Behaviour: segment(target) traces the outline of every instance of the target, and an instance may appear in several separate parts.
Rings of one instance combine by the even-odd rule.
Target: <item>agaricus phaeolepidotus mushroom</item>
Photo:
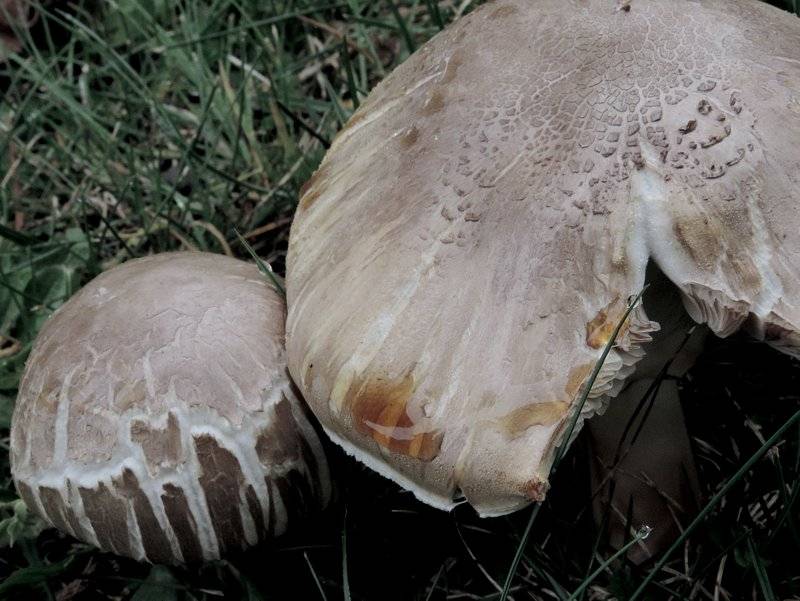
[[[284,338],[285,308],[283,299],[253,265],[223,256],[201,253],[170,253],[130,261],[98,276],[60,308],[45,324],[29,357],[12,420],[11,463],[16,487],[28,507],[54,526],[82,540],[118,554],[165,564],[211,559],[284,532],[291,515],[326,504],[331,493],[328,470],[322,446],[290,384],[285,361]]]
[[[375,88],[337,138],[303,193],[292,229],[287,268],[289,369],[310,406],[334,441],[365,463],[439,508],[452,508],[462,494],[483,516],[510,512],[546,495],[549,469],[581,389],[632,295],[644,288],[648,263],[654,263],[678,289],[689,316],[724,337],[743,327],[785,352],[800,355],[800,20],[756,0],[636,0],[623,6],[613,0],[503,0],[483,5],[431,40]],[[659,325],[648,318],[648,296],[620,336],[591,391],[580,422],[603,410],[632,374]],[[655,469],[679,469],[668,461]]]

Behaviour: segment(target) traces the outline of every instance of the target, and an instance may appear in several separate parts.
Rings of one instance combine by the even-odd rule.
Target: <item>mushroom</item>
[[[287,264],[287,344],[289,371],[330,437],[352,455],[436,507],[449,510],[463,497],[484,517],[511,512],[545,496],[555,449],[562,445],[573,408],[630,298],[645,287],[649,263],[665,274],[690,317],[723,338],[742,328],[783,351],[800,357],[800,214],[797,210],[800,181],[800,21],[757,0],[633,1],[622,11],[613,0],[500,0],[480,7],[431,40],[375,88],[340,133],[302,194],[292,230]],[[577,426],[599,412],[620,392],[644,354],[658,351],[650,341],[660,325],[648,317],[653,299],[647,295],[623,329],[590,392]]]
[[[253,265],[221,255],[194,253],[170,253],[129,261],[98,276],[67,302],[45,324],[35,342],[22,379],[11,427],[11,465],[17,490],[29,508],[58,529],[105,550],[149,562],[176,563],[214,559],[284,532],[291,516],[327,503],[331,493],[328,468],[321,444],[292,387],[286,369],[284,344],[285,302]]]

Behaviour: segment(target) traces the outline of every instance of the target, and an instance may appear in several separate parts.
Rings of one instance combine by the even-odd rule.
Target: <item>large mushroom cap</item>
[[[288,367],[310,405],[335,440],[365,462],[436,506],[450,508],[459,492],[484,515],[507,512],[543,496],[554,448],[562,442],[569,410],[631,295],[641,291],[650,259],[679,287],[690,315],[725,336],[746,323],[755,334],[796,355],[800,346],[800,211],[800,20],[756,0],[504,0],[485,5],[434,38],[377,87],[338,137],[302,196],[288,251]],[[595,385],[585,415],[596,412],[630,372],[655,325],[638,309]]]
[[[289,383],[284,354],[284,302],[254,266],[231,258],[203,253],[171,253],[130,261],[95,278],[51,317],[40,332],[26,367],[12,421],[11,458],[16,487],[29,507],[57,528],[104,549],[136,558],[169,563],[215,558],[286,530],[289,515],[327,503],[330,493],[327,466],[321,445]]]

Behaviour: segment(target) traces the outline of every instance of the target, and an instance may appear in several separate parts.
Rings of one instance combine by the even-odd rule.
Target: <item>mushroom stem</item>
[[[611,403],[607,412],[588,422],[592,448],[592,483],[595,496],[594,513],[597,524],[607,522],[609,542],[613,548],[620,548],[642,524],[654,528],[651,537],[642,541],[629,551],[628,557],[637,564],[642,563],[670,544],[679,533],[683,517],[693,515],[697,508],[697,477],[695,463],[675,380],[662,381],[651,403],[647,399],[647,391],[653,380],[637,380]],[[626,430],[627,423],[634,426]],[[635,441],[630,439],[638,433]]]
[[[661,273],[652,267],[648,274],[651,287],[645,299],[648,316],[661,323],[661,329],[648,346],[649,354],[638,366],[627,387],[611,401],[605,413],[588,421],[592,457],[591,470],[594,499],[594,513],[597,523],[607,522],[609,542],[613,548],[621,548],[643,524],[652,527],[653,534],[629,550],[628,557],[637,564],[645,561],[667,546],[680,534],[683,518],[696,513],[699,488],[696,467],[680,401],[676,378],[684,374],[694,363],[706,334],[705,327],[695,328],[681,305],[677,291]]]

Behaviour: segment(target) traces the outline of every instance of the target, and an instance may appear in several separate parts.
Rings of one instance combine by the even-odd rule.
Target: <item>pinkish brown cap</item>
[[[285,302],[252,264],[208,253],[169,253],[131,261],[101,274],[61,307],[42,328],[26,366],[11,424],[11,464],[18,491],[30,509],[61,530],[105,550],[151,562],[174,563],[218,558],[225,552],[249,546],[286,530],[290,515],[327,504],[330,494],[328,470],[322,446],[291,386],[286,369],[284,345]]]
[[[333,439],[361,460],[437,507],[451,508],[461,494],[483,515],[502,514],[543,497],[555,448],[562,443],[571,408],[629,298],[643,288],[647,263],[653,260],[680,290],[690,315],[724,337],[743,326],[787,352],[800,355],[800,146],[800,20],[756,0],[632,0],[628,11],[612,0],[503,0],[484,5],[435,37],[377,86],[338,136],[313,179],[305,186],[291,234],[287,275],[289,368],[302,393]],[[656,328],[640,307],[606,363],[578,423],[597,412],[620,389]]]

